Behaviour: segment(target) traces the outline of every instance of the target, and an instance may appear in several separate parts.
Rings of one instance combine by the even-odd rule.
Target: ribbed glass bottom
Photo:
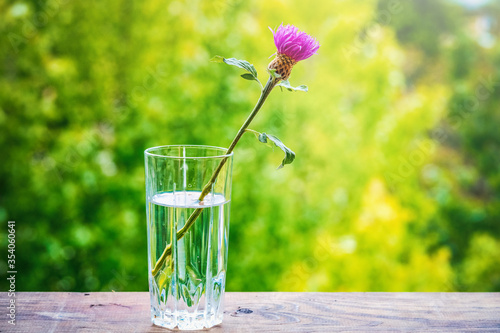
[[[202,205],[196,202],[199,192],[175,192],[156,194],[148,204],[148,233],[150,264],[149,280],[151,301],[152,324],[172,329],[195,330],[209,328],[222,322],[226,272],[229,223],[229,202],[220,195],[208,195],[203,202],[203,211],[189,231],[179,240],[175,239],[176,232],[181,229],[193,211]],[[151,270],[168,244],[172,244],[172,251],[156,276],[152,275]]]
[[[181,330],[200,330],[205,328],[209,328],[222,323],[222,312],[217,316],[213,315],[208,317],[206,313],[190,313],[186,311],[179,311],[176,313],[171,313],[167,311],[161,317],[161,313],[159,316],[153,315],[152,318],[152,323],[155,325],[160,326],[171,329],[177,328]],[[152,310],[153,314],[155,311],[153,308]]]

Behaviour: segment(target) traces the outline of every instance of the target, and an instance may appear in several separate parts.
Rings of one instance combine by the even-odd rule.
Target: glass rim
[[[220,150],[223,152],[227,151],[227,148],[220,147],[216,146],[204,145],[182,144],[176,145],[165,145],[152,147],[145,149],[144,154],[147,156],[163,158],[174,159],[208,159],[225,158],[233,156],[234,152],[227,154],[225,153],[212,156],[178,156],[161,154],[157,154],[150,152],[156,149],[167,148],[177,148],[181,147],[188,148],[206,148]]]

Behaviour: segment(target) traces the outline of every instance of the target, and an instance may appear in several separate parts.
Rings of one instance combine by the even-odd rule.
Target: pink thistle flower
[[[292,25],[283,26],[282,24],[276,29],[276,33],[270,28],[273,33],[275,43],[278,53],[283,54],[291,58],[296,62],[307,59],[316,53],[320,46],[316,39],[304,32],[298,30],[298,28]]]
[[[283,26],[282,24],[274,31],[270,28],[273,33],[274,40],[277,50],[276,58],[269,64],[268,69],[275,69],[277,74],[281,75],[281,80],[287,80],[290,75],[292,67],[299,61],[307,59],[316,53],[320,46],[316,39],[304,32],[298,30],[298,28],[292,25]]]

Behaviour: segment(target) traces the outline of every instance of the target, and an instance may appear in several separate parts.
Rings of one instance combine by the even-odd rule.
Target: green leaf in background
[[[268,143],[268,139],[271,141],[285,153],[285,156],[280,165],[277,169],[279,169],[283,168],[286,164],[290,164],[294,161],[295,157],[295,153],[290,149],[283,144],[281,140],[276,137],[276,136],[264,133],[260,133],[258,137],[258,140],[263,143]]]
[[[90,6],[84,1],[0,1],[0,64],[0,124],[0,151],[5,155],[0,164],[0,221],[16,220],[16,233],[23,249],[16,254],[16,268],[21,272],[31,272],[15,282],[19,290],[56,291],[146,291],[148,287],[148,264],[143,254],[148,245],[145,230],[144,160],[140,157],[145,148],[168,143],[195,143],[225,147],[251,106],[255,105],[256,94],[232,86],[246,70],[214,64],[206,64],[215,53],[246,57],[258,63],[261,78],[267,81],[266,56],[275,51],[268,25],[278,24],[276,12],[286,12],[286,21],[314,34],[321,44],[319,54],[296,65],[290,79],[296,83],[314,81],[314,97],[274,92],[253,126],[276,133],[299,133],[301,163],[294,163],[294,172],[263,173],[259,158],[242,142],[235,152],[231,223],[230,256],[228,269],[232,272],[225,285],[228,291],[449,291],[500,292],[500,130],[500,43],[498,37],[485,44],[469,31],[483,16],[500,23],[500,1],[490,1],[482,7],[461,5],[459,1],[405,0],[343,1],[338,8],[338,21],[331,14],[332,0],[315,1],[313,6],[290,6],[288,1],[250,1],[216,1],[195,10],[185,2],[165,7],[165,1],[151,0],[131,2],[111,0]],[[480,34],[498,36],[497,25],[488,24]],[[279,239],[281,248],[269,257],[269,245]],[[47,20],[33,23],[31,15],[46,12]],[[163,276],[158,285],[168,289],[170,280]],[[386,18],[382,33],[372,30]],[[5,244],[6,229],[1,227],[0,244]],[[272,191],[273,184],[290,191]],[[165,274],[171,276],[170,265],[165,264]],[[275,151],[276,165],[283,155]]]
[[[278,86],[286,88],[289,91],[301,91],[306,92],[308,91],[308,87],[305,85],[301,85],[297,87],[295,87],[291,86],[288,80],[282,80],[278,85]]]

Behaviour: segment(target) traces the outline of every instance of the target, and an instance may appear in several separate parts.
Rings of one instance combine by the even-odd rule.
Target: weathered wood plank
[[[210,330],[210,332],[353,332],[385,332],[390,331],[425,332],[451,332],[455,331],[500,332],[500,293],[226,293],[225,315],[223,324]],[[0,304],[2,311],[0,332],[76,332],[168,332],[168,330],[150,325],[149,294],[144,292],[93,293],[16,292],[16,326],[7,323],[6,309],[10,298],[5,293],[1,293]]]

